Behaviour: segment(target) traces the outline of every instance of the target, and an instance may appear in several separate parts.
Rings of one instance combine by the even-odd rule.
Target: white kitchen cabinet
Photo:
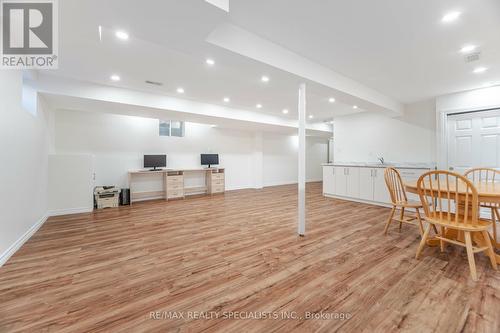
[[[335,176],[334,171],[335,171],[333,166],[323,166],[323,193],[326,194],[334,195],[335,193]]]
[[[391,204],[391,199],[385,183],[384,175],[385,167],[347,166],[330,166],[323,166],[324,194],[355,199],[365,202],[370,202],[376,204]],[[424,169],[398,168],[403,181],[414,181],[418,179],[421,174],[431,169]],[[419,201],[418,196],[408,193],[408,199],[414,201]]]
[[[359,197],[359,180],[360,182],[359,176],[360,168],[356,167],[349,167],[345,169],[347,173],[346,182],[347,187],[346,192],[346,196],[350,197],[355,198]]]
[[[354,198],[359,196],[359,168],[355,167],[334,167],[335,179],[335,195],[341,196],[352,197]]]
[[[383,203],[389,203],[391,202],[389,193],[386,186],[384,176],[384,168],[359,168],[359,198],[363,200],[372,201]]]
[[[334,167],[334,171],[335,187],[335,195],[342,196],[346,196],[347,192],[347,172],[345,167]]]
[[[363,200],[373,200],[374,196],[374,186],[373,175],[374,169],[370,168],[360,168],[359,173],[359,198]]]
[[[388,190],[385,182],[384,173],[385,169],[381,168],[377,168],[373,169],[373,177],[374,189],[373,200],[377,202],[390,204],[391,202],[390,194]]]

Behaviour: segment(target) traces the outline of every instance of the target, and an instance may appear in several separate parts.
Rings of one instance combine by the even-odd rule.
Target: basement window
[[[167,121],[163,120],[159,120],[159,136],[165,136],[184,137],[185,131],[185,125],[183,121],[175,121],[169,120]]]

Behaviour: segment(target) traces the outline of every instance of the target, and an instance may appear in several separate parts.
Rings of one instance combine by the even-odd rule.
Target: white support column
[[[306,87],[305,83],[301,83],[299,88],[298,109],[299,130],[298,131],[299,144],[298,153],[298,233],[301,237],[305,235],[305,218],[306,214],[305,199],[305,185],[306,163],[306,139],[305,135],[306,111]]]

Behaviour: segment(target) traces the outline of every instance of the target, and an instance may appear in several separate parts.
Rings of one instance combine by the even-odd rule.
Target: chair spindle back
[[[500,181],[500,171],[495,169],[489,168],[474,168],[466,171],[464,175],[470,180],[474,183],[477,182],[485,182],[494,183],[498,181]]]
[[[471,181],[465,177],[459,174],[443,170],[437,171],[431,171],[421,175],[417,182],[417,190],[423,205],[425,214],[428,218],[445,219],[451,224],[458,224],[478,225],[479,211],[478,192]]]
[[[394,204],[399,203],[403,203],[408,201],[405,189],[399,172],[396,168],[389,167],[385,169],[384,174],[386,185],[390,194],[392,203]]]

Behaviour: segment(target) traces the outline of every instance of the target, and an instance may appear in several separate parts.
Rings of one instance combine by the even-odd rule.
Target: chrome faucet
[[[385,162],[384,158],[382,157],[377,157],[377,158],[381,164],[384,164]]]

